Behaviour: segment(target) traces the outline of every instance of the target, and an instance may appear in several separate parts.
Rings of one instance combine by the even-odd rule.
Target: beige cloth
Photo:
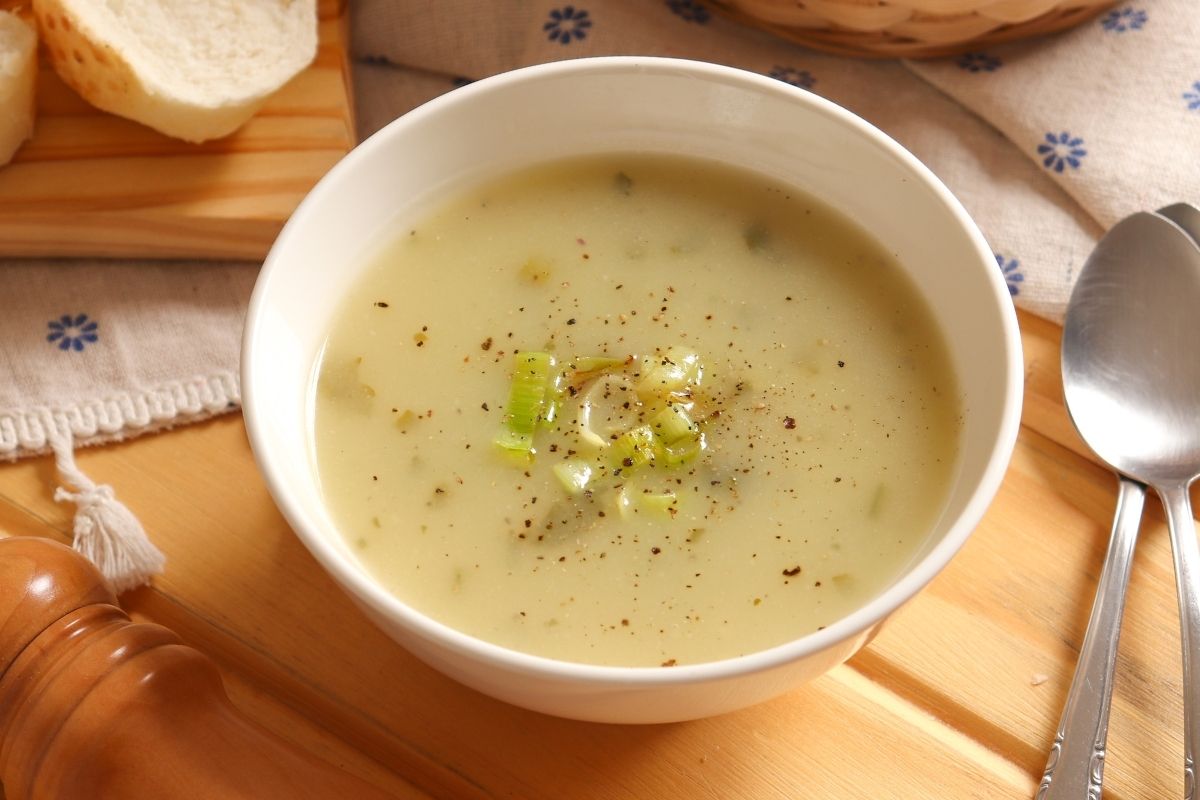
[[[0,460],[49,451],[55,439],[94,444],[195,421],[239,407],[238,355],[245,308],[257,273],[257,265],[150,263],[117,264],[96,260],[70,262],[0,261]]]
[[[993,49],[970,57],[917,64],[857,61],[821,55],[732,23],[698,0],[585,0],[573,3],[523,0],[356,0],[352,7],[360,133],[369,134],[408,109],[467,80],[546,60],[601,54],[655,54],[716,61],[774,76],[839,102],[884,129],[923,160],[957,193],[991,242],[1018,305],[1054,320],[1061,317],[1072,281],[1103,228],[1130,212],[1181,200],[1200,202],[1200,21],[1192,0],[1137,0],[1061,36]],[[77,443],[91,444],[191,422],[237,407],[240,397],[237,374],[241,325],[257,265],[7,262],[0,265],[0,460],[42,452],[51,438],[73,435]]]

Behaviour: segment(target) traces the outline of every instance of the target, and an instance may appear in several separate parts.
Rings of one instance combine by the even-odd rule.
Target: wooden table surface
[[[510,707],[445,679],[386,638],[353,607],[295,538],[273,505],[253,463],[239,414],[79,454],[79,464],[98,482],[113,484],[170,560],[155,586],[124,594],[122,604],[137,618],[163,623],[221,664],[233,702],[264,726],[402,798],[970,798],[1032,798],[1074,668],[1110,531],[1117,482],[1078,441],[1062,405],[1058,355],[1060,328],[1022,314],[1027,386],[1020,438],[999,497],[970,541],[941,576],[890,621],[869,648],[825,677],[769,703],[718,718],[674,725],[627,727],[565,721]],[[1182,715],[1178,625],[1169,544],[1160,506],[1151,499],[1133,570],[1110,729],[1105,798],[1150,800],[1182,797]],[[0,466],[0,535],[43,536],[69,542],[71,507],[54,505],[52,460],[41,458]]]

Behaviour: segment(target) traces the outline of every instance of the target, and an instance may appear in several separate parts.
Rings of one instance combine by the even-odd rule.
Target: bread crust
[[[192,142],[200,142],[229,135],[251,118],[278,86],[240,102],[228,102],[217,105],[201,105],[152,90],[151,82],[138,72],[126,57],[94,30],[63,0],[33,0],[33,11],[53,67],[62,80],[88,102],[105,111],[137,121],[170,136]],[[310,63],[313,53],[305,63],[298,66],[293,75]]]
[[[18,60],[16,71],[9,74],[0,74],[0,111],[0,166],[10,162],[22,144],[33,135],[35,107],[34,101],[37,66],[36,35],[33,28],[14,14],[0,10],[0,26],[18,25],[27,30],[28,37],[18,36],[25,42],[18,42],[22,51],[15,54]]]

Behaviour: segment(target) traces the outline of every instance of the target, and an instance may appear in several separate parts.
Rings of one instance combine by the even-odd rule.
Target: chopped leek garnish
[[[517,353],[502,427],[494,442],[509,456],[527,465],[534,456],[537,432],[543,428],[555,428],[566,418],[579,435],[567,448],[567,456],[576,456],[578,447],[584,454],[553,464],[552,471],[569,495],[602,491],[615,498],[622,517],[644,512],[653,516],[674,515],[680,499],[673,493],[632,492],[622,485],[624,478],[648,465],[675,469],[697,457],[706,447],[702,423],[692,419],[693,391],[700,384],[704,371],[698,355],[688,348],[671,347],[635,362],[632,357],[580,356],[559,366],[550,349]],[[550,443],[550,451],[557,451],[561,444]]]
[[[594,466],[589,462],[579,459],[572,459],[555,464],[552,469],[558,479],[569,494],[576,495],[586,490],[595,470]]]
[[[686,348],[672,347],[663,354],[652,358],[637,387],[639,394],[662,397],[684,393],[701,382],[702,374],[702,366],[698,354]]]
[[[630,519],[636,512],[633,500],[627,487],[623,487],[618,493],[616,497],[616,504],[622,519]]]
[[[654,433],[649,424],[643,424],[627,431],[614,440],[611,447],[611,452],[613,461],[617,467],[626,469],[635,468],[654,460],[657,442]]]
[[[532,433],[519,432],[506,428],[499,433],[494,440],[495,444],[505,450],[516,452],[531,453],[533,445],[533,437]]]
[[[533,435],[538,425],[545,417],[555,389],[555,380],[553,374],[555,359],[547,352],[525,352],[515,355],[516,366],[513,373],[509,399],[504,420],[505,428],[496,438],[496,443],[504,449],[530,452],[533,446]]]
[[[701,433],[692,438],[685,438],[671,444],[663,444],[660,453],[663,464],[668,467],[676,467],[693,459],[706,448],[705,436]]]
[[[614,436],[618,436],[637,423],[640,405],[630,379],[623,375],[605,374],[595,380],[579,398],[578,419],[582,440],[598,449],[604,449],[608,447]]]
[[[678,510],[679,504],[679,497],[673,492],[656,493],[648,492],[635,492],[624,486],[616,495],[616,505],[623,519],[630,519],[635,515],[644,512],[653,517],[673,517]]]
[[[696,423],[692,421],[683,405],[672,404],[655,415],[650,424],[655,432],[659,446],[658,455],[666,467],[678,466],[696,457],[705,447],[704,437]]]
[[[678,508],[678,497],[672,492],[664,493],[644,493],[639,496],[639,506],[658,516],[673,515]]]
[[[553,390],[547,399],[543,413],[541,415],[541,422],[544,427],[553,427],[561,407],[561,399],[556,387],[551,386]]]
[[[585,356],[574,359],[570,364],[570,368],[577,373],[588,373],[624,367],[628,359],[602,356]]]
[[[699,433],[699,429],[692,420],[683,406],[676,404],[671,404],[653,417],[650,424],[656,435],[664,445],[670,445],[686,438],[695,438]]]

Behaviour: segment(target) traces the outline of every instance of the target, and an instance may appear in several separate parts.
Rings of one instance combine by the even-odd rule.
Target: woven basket
[[[977,51],[989,45],[1056,32],[1092,18],[1113,4],[1115,0],[713,0],[713,5],[727,15],[809,47],[849,56],[927,58]]]

